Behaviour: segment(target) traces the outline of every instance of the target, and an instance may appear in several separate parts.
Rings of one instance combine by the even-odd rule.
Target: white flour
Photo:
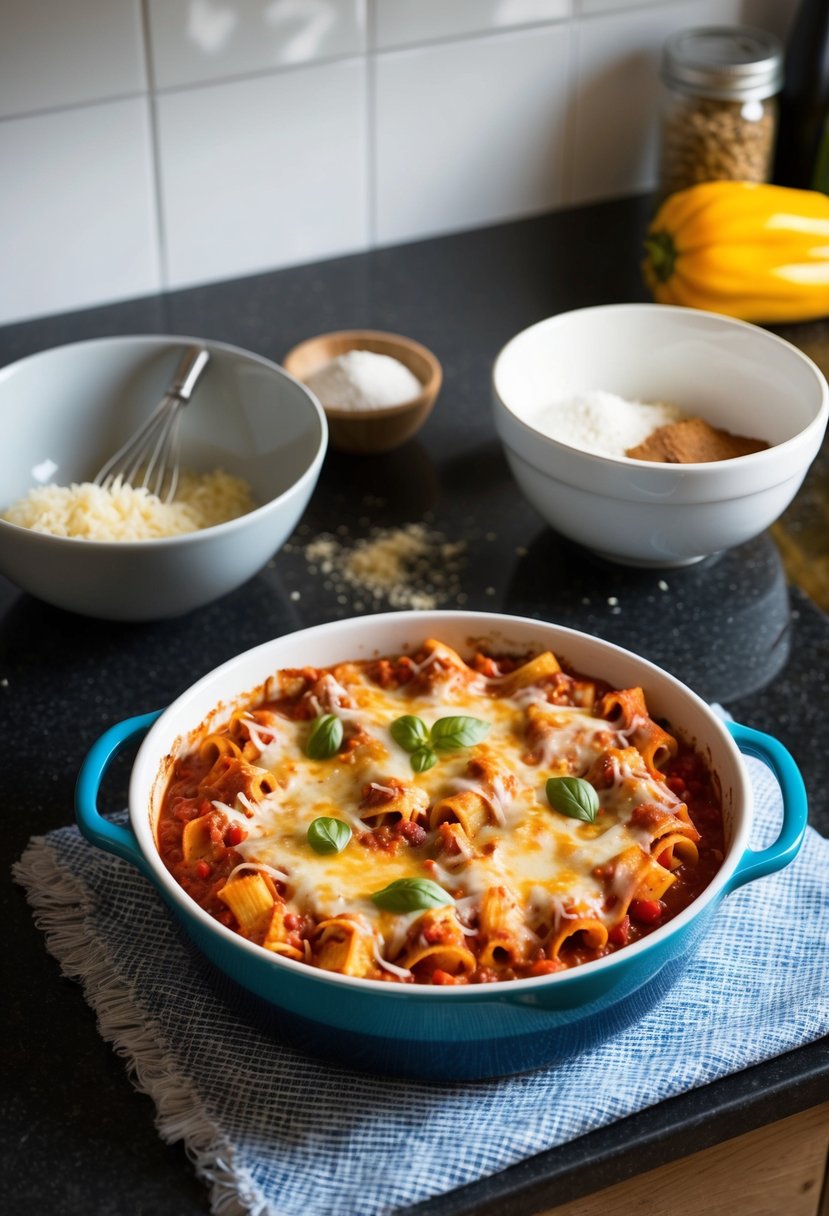
[[[592,390],[557,402],[543,410],[533,422],[536,427],[551,438],[582,450],[611,457],[623,457],[628,449],[641,443],[659,427],[682,419],[685,415],[675,406],[662,403],[646,403],[628,400],[604,390]]]
[[[307,377],[305,383],[316,395],[324,407],[351,410],[379,408],[401,404],[418,396],[422,389],[421,383],[407,367],[393,357],[364,350],[352,350],[337,357]]]

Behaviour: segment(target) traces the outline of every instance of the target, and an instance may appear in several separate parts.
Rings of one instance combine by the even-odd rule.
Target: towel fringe
[[[81,984],[86,999],[96,1015],[100,1034],[126,1062],[131,1084],[152,1099],[156,1108],[155,1125],[166,1144],[182,1142],[199,1178],[209,1186],[211,1211],[218,1216],[278,1216],[249,1177],[234,1170],[233,1152],[206,1112],[197,1093],[161,1049],[156,1026],[145,1018],[131,986],[116,978],[108,953],[89,924],[90,904],[80,884],[60,866],[50,843],[43,837],[34,837],[12,869],[13,878],[25,888],[36,926],[44,932],[47,948],[58,962],[64,976]]]

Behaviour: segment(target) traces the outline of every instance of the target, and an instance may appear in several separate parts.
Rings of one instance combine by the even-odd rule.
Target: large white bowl
[[[258,509],[235,520],[190,534],[146,541],[107,542],[49,536],[0,520],[0,571],[24,590],[58,607],[100,618],[136,621],[176,616],[216,599],[252,577],[284,542],[301,516],[316,483],[327,445],[327,425],[320,405],[307,389],[270,360],[223,343],[203,342],[211,354],[210,364],[181,418],[182,467],[200,473],[219,467],[249,483]],[[0,508],[26,495],[46,466],[54,466],[48,480],[58,486],[91,479],[104,461],[133,432],[164,393],[185,345],[202,340],[180,337],[133,336],[98,339],[50,349],[0,369],[0,413],[5,441],[0,445]]]
[[[494,419],[510,467],[524,494],[547,522],[561,534],[613,560],[632,565],[671,566],[684,564],[749,540],[769,526],[791,502],[821,444],[829,414],[829,389],[817,366],[792,344],[754,325],[708,312],[655,304],[621,304],[582,309],[549,318],[516,335],[497,356],[493,374]],[[669,402],[728,431],[767,440],[771,448],[747,456],[706,464],[661,464],[591,454],[549,437],[539,426],[539,416],[556,401],[600,389],[630,400]]]

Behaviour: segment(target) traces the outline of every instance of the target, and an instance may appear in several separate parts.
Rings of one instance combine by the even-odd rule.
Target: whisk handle
[[[186,349],[168,389],[168,394],[185,402],[189,400],[210,359],[210,352],[203,346],[194,345]]]

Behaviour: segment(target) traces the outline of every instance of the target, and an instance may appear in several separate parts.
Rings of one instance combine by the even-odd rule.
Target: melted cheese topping
[[[485,892],[502,886],[518,902],[522,934],[548,931],[585,915],[609,925],[620,919],[613,894],[623,894],[624,882],[600,871],[632,847],[649,856],[651,836],[628,822],[635,807],[648,802],[675,812],[678,800],[644,765],[613,759],[610,781],[597,791],[601,810],[595,824],[570,819],[550,808],[544,783],[552,773],[583,776],[608,749],[629,749],[627,734],[584,709],[547,704],[543,687],[522,688],[512,696],[498,696],[498,681],[451,668],[432,672],[429,691],[413,692],[410,686],[383,688],[358,664],[351,664],[346,688],[331,674],[318,683],[310,707],[316,712],[333,713],[363,733],[355,749],[322,761],[304,755],[310,723],[283,718],[270,727],[251,723],[249,737],[259,754],[251,763],[272,773],[277,788],[255,805],[241,793],[232,807],[221,803],[230,819],[243,825],[248,835],[236,848],[247,863],[284,877],[288,906],[318,921],[347,914],[375,936],[377,965],[391,964],[421,912],[397,913],[379,908],[370,896],[398,878],[432,878],[455,903],[461,933],[473,937]],[[392,781],[424,791],[429,805],[465,793],[481,795],[487,818],[459,855],[436,851],[434,831],[420,844],[399,843],[397,848],[366,847],[354,838],[341,853],[321,855],[308,846],[307,829],[320,815],[341,819],[356,837],[372,828],[371,815],[383,806],[364,806],[365,789],[394,794]],[[438,718],[463,713],[491,724],[484,742],[474,747],[440,754],[435,766],[422,774],[413,773],[410,755],[391,738],[389,725],[404,714],[417,715],[430,727]],[[541,709],[544,724],[534,727],[532,748],[527,743],[527,707]],[[479,760],[498,774],[491,780],[470,774],[470,761]]]

